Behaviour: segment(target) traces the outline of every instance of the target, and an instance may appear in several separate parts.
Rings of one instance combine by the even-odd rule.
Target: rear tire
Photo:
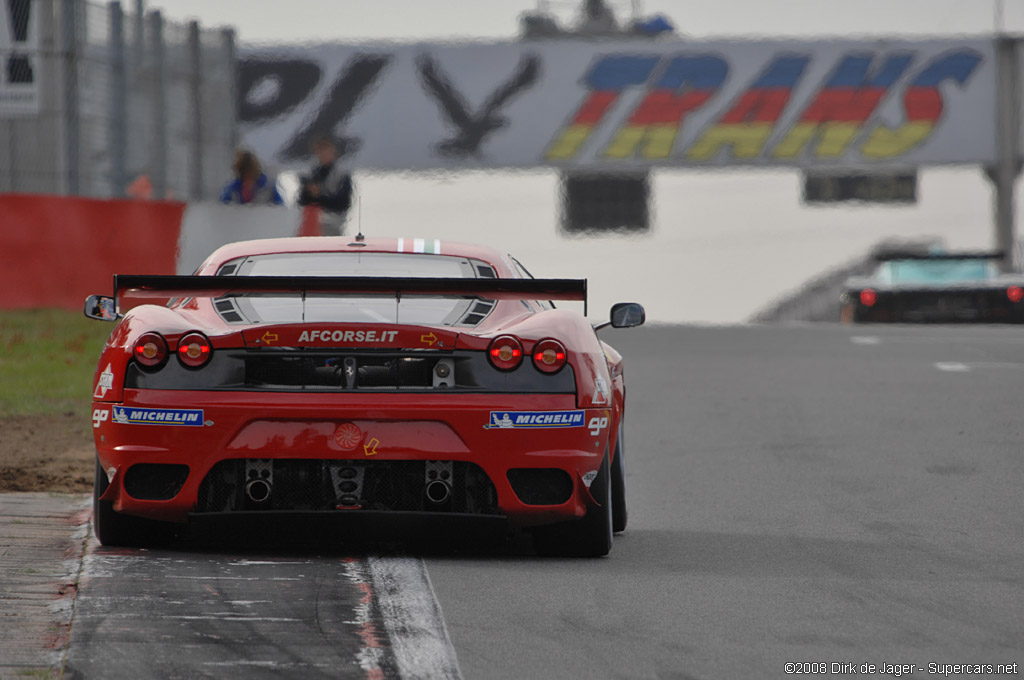
[[[628,521],[628,514],[625,497],[625,474],[623,452],[623,440],[622,427],[620,423],[614,460],[611,466],[612,521],[613,533],[619,533],[626,529]]]
[[[601,505],[588,508],[584,518],[541,527],[534,528],[534,544],[537,552],[545,556],[568,557],[602,557],[609,553],[613,543],[612,528],[612,489],[609,460],[607,452],[598,473],[590,488],[591,494]]]
[[[168,524],[119,513],[114,510],[112,502],[99,500],[109,485],[107,476],[97,458],[94,485],[93,514],[94,532],[100,543],[105,546],[134,547],[159,544],[167,540],[170,534]]]

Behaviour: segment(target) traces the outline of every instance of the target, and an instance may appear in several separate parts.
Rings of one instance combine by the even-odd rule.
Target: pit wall
[[[316,212],[272,206],[261,207],[194,204],[172,201],[103,200],[44,195],[0,194],[0,292],[0,309],[61,308],[80,311],[88,294],[112,294],[114,274],[191,274],[216,247],[239,240],[318,234]]]

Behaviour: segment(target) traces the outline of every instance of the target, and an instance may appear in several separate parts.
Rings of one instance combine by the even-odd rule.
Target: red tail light
[[[177,351],[179,359],[186,367],[197,368],[202,366],[209,361],[212,354],[212,348],[208,339],[200,333],[196,332],[185,334],[178,342]]]
[[[868,307],[873,306],[877,300],[877,295],[875,291],[871,289],[865,289],[860,292],[859,297],[860,303]]]
[[[168,352],[167,344],[164,338],[157,333],[151,333],[144,334],[137,339],[134,346],[133,354],[137,362],[146,367],[152,368],[161,365],[166,359]]]
[[[1024,297],[1024,288],[1017,286],[1012,286],[1006,289],[1006,294],[1009,300],[1014,303],[1020,302]]]
[[[517,368],[521,362],[523,357],[523,351],[521,342],[516,338],[512,336],[499,336],[492,341],[489,348],[488,353],[491,363],[497,368],[501,370],[511,370]]]
[[[554,373],[561,369],[566,362],[567,358],[567,354],[564,346],[558,341],[551,339],[545,339],[537,343],[533,350],[533,359],[535,367],[539,370],[546,373]]]

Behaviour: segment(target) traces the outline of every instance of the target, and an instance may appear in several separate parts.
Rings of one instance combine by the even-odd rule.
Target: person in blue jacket
[[[272,182],[262,170],[259,160],[252,152],[240,150],[236,155],[233,167],[235,179],[225,186],[220,197],[220,201],[226,204],[249,205],[280,205],[284,202],[276,186],[276,182]]]

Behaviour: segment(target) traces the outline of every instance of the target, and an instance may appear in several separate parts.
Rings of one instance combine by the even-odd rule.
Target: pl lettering
[[[314,117],[294,135],[277,153],[278,158],[285,161],[303,160],[309,156],[312,141],[321,136],[335,137],[338,144],[338,154],[343,157],[354,154],[362,143],[358,138],[340,136],[338,130],[351,115],[379,78],[391,60],[390,55],[359,55],[349,62],[327,92]],[[241,64],[238,77],[239,102],[238,106],[240,122],[248,123],[270,120],[286,114],[307,101],[323,78],[322,70],[314,63],[302,60],[247,60]]]

